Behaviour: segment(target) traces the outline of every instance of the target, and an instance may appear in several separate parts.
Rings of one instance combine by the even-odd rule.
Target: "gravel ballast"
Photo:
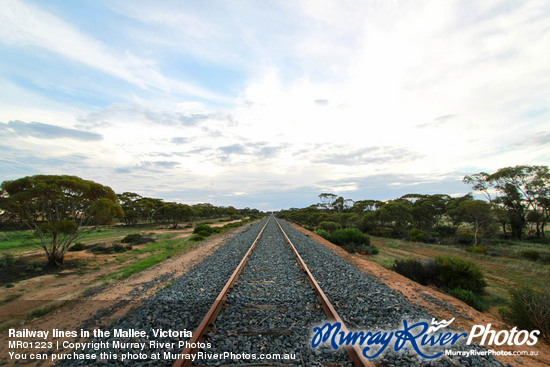
[[[389,331],[403,328],[403,319],[410,323],[424,321],[430,322],[432,318],[437,318],[421,307],[410,303],[402,294],[397,292],[379,280],[361,271],[355,266],[325,247],[316,242],[284,221],[280,220],[282,227],[308,266],[310,270],[346,325],[353,330],[363,330],[368,331],[385,330]],[[412,350],[397,353],[387,349],[385,354],[375,360],[385,365],[398,366],[503,366],[500,362],[491,356],[475,356],[464,357],[460,356],[444,357],[433,360],[422,359]],[[430,348],[430,355],[434,355],[437,351],[446,349],[461,350],[486,349],[476,345],[465,345],[462,338],[460,342],[451,347],[446,346],[442,349]]]
[[[84,352],[98,354],[102,352],[119,354],[130,353],[139,353],[148,354],[160,352],[162,357],[164,352],[180,353],[181,348],[176,347],[181,338],[161,337],[153,337],[152,329],[173,330],[186,330],[193,331],[198,325],[212,304],[230,276],[256,237],[267,220],[267,218],[253,225],[218,249],[208,258],[153,297],[142,306],[131,312],[112,325],[108,329],[137,330],[142,330],[149,334],[150,338],[145,337],[123,338],[102,338],[94,341],[108,342],[111,347],[115,341],[122,342],[146,343],[145,349],[135,348],[103,348],[99,350],[88,349]],[[173,364],[173,360],[128,360],[124,361],[111,359],[105,360],[99,359],[95,361],[85,360],[70,360],[62,361],[60,365],[65,366],[84,366],[97,365],[120,366],[168,366]],[[176,343],[174,347],[150,348],[151,339],[163,343]]]
[[[215,324],[216,332],[211,333],[207,341],[212,347],[202,349],[203,353],[218,353],[231,352],[240,356],[234,358],[202,359],[199,363],[209,365],[263,362],[249,359],[245,354],[288,354],[290,359],[281,361],[282,365],[316,366],[322,363],[350,364],[346,353],[326,347],[311,349],[311,338],[314,327],[328,322],[291,251],[272,217],[227,301],[227,307],[222,310]],[[97,365],[120,366],[170,366],[174,360],[163,358],[165,352],[178,353],[183,349],[177,346],[182,337],[153,337],[153,329],[194,331],[267,220],[266,218],[222,246],[213,254],[141,306],[113,324],[109,329],[144,330],[150,337],[136,337],[102,338],[95,341],[109,342],[110,347],[97,350],[90,348],[85,353],[141,353],[145,354],[160,353],[161,359],[133,360],[129,359],[72,360],[60,362],[61,366],[84,366]],[[369,331],[402,329],[404,319],[413,322],[425,320],[429,322],[433,316],[422,308],[407,301],[404,296],[367,274],[283,221],[278,220],[339,314],[350,329]],[[496,358],[483,356],[455,356],[429,360],[421,359],[413,350],[394,352],[389,349],[374,362],[390,366],[503,366]],[[114,341],[145,343],[145,348],[113,348]],[[483,347],[461,344],[451,347],[457,350],[479,349]],[[172,346],[154,347],[149,342],[176,343]],[[434,354],[438,349],[430,348],[430,354]]]

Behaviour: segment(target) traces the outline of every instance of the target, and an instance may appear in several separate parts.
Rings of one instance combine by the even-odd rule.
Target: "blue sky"
[[[265,210],[305,206],[317,202],[319,192],[332,192],[350,199],[391,199],[407,193],[466,193],[470,189],[460,181],[464,175],[520,164],[550,164],[550,3],[544,0],[498,1],[373,0],[351,1],[308,0],[296,1],[34,1],[3,0],[0,23],[0,181],[36,174],[73,174],[111,186],[117,192],[129,191],[170,201],[256,207]]]

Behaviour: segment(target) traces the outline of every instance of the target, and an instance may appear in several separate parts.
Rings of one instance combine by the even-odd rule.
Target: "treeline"
[[[251,209],[247,207],[243,209],[237,209],[231,206],[217,206],[207,203],[203,203],[191,205],[173,202],[164,202],[162,199],[143,197],[135,193],[127,192],[117,195],[118,202],[123,210],[124,215],[122,219],[127,226],[135,226],[139,224],[171,224],[172,228],[177,228],[178,224],[195,220],[206,219],[214,219],[224,217],[228,217],[232,220],[239,219],[245,217],[257,217],[262,213],[257,209]]]
[[[57,267],[63,264],[64,255],[72,244],[84,233],[97,225],[110,224],[122,220],[128,225],[136,225],[140,223],[168,223],[176,229],[179,223],[196,219],[210,219],[228,216],[232,219],[262,215],[258,210],[246,208],[241,210],[230,207],[217,207],[210,204],[190,205],[170,202],[166,203],[162,199],[146,198],[134,193],[125,193],[117,195],[110,187],[75,176],[63,175],[35,175],[9,181],[5,181],[0,184],[0,230],[28,228],[39,238],[48,259],[49,265]]]
[[[170,225],[173,229],[182,223],[205,219],[216,219],[225,217],[231,220],[235,220],[247,217],[252,219],[264,215],[260,210],[248,208],[238,209],[232,206],[216,206],[209,203],[201,203],[192,205],[174,202],[166,202],[162,199],[142,196],[136,193],[128,192],[116,194],[111,198],[108,210],[103,209],[104,215],[93,215],[83,221],[84,208],[88,209],[87,201],[74,205],[74,199],[69,191],[61,192],[54,192],[58,189],[62,191],[61,179],[53,184],[59,185],[58,188],[47,187],[44,191],[36,192],[36,187],[20,188],[12,193],[12,197],[23,197],[24,199],[17,202],[18,205],[8,205],[10,196],[7,190],[0,191],[0,229],[4,230],[33,228],[28,222],[40,223],[49,221],[51,213],[55,213],[60,218],[68,218],[80,225],[97,225],[121,222],[128,226],[151,225]],[[78,192],[83,189],[73,185],[73,191]],[[34,207],[40,205],[45,208],[46,213],[41,213],[41,208]],[[8,187],[12,181],[6,181],[4,186]],[[102,203],[105,208],[106,199],[102,197]],[[56,176],[65,178],[70,176]],[[13,181],[18,182],[23,179]],[[28,198],[28,202],[23,201]]]
[[[480,236],[499,236],[505,239],[524,239],[528,237],[532,239],[545,240],[545,226],[550,217],[550,174],[548,166],[530,166],[524,165],[503,168],[491,174],[483,172],[464,177],[464,182],[485,195],[486,200],[476,200],[471,193],[460,197],[452,197],[447,194],[408,194],[396,199],[386,201],[372,200],[353,201],[331,193],[323,193],[319,195],[320,202],[305,208],[293,208],[281,211],[280,216],[307,226],[332,232],[340,228],[356,228],[367,234],[378,236],[409,239],[414,241],[435,242],[453,238],[457,241],[477,245]],[[468,225],[469,231],[457,233],[457,229],[464,224]]]

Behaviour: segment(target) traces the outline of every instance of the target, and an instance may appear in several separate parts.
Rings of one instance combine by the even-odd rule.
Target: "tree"
[[[162,199],[144,197],[139,199],[137,204],[140,209],[140,219],[145,221],[151,223],[155,220],[159,220],[160,219],[158,214],[160,209],[162,208],[165,203]]]
[[[467,220],[464,217],[464,211],[460,209],[460,205],[465,201],[474,200],[473,195],[469,193],[461,197],[451,198],[448,205],[447,204],[446,214],[449,218],[453,224],[457,228],[464,222]]]
[[[491,202],[506,208],[510,224],[513,238],[520,239],[527,221],[526,216],[530,209],[541,211],[539,203],[543,202],[548,196],[550,188],[550,172],[548,166],[535,166],[521,165],[519,166],[502,168],[492,174],[488,174],[484,172],[464,177],[464,182],[472,185],[473,189],[484,193]],[[496,190],[501,195],[493,199],[490,193],[491,188]]]
[[[410,206],[399,200],[395,200],[387,203],[380,209],[379,217],[380,221],[393,224],[395,229],[403,229],[412,219],[411,211]]]
[[[114,217],[123,217],[123,212],[112,189],[106,186],[74,176],[60,175],[35,175],[11,181],[4,181],[1,185],[1,191],[0,208],[16,215],[40,238],[42,247],[47,255],[49,265],[57,267],[61,266],[66,252],[72,243],[89,228],[84,226],[112,223]]]
[[[167,203],[159,209],[160,213],[164,219],[170,221],[172,224],[172,228],[176,229],[179,223],[183,221],[190,221],[193,213],[193,209],[189,205],[177,203]]]
[[[430,230],[439,223],[446,210],[448,204],[451,199],[449,195],[440,194],[428,195],[409,194],[402,197],[402,199],[414,200],[412,206],[411,213],[413,217],[413,226],[426,230]]]
[[[376,210],[366,211],[361,217],[361,221],[359,227],[360,230],[367,233],[376,233],[380,225],[379,214],[380,216],[380,209]]]
[[[126,192],[117,195],[118,201],[121,207],[124,212],[124,219],[125,223],[129,226],[136,225],[141,216],[140,210],[139,201],[143,197],[138,194],[130,192]]]
[[[507,227],[509,223],[509,218],[507,212],[503,207],[497,206],[493,206],[493,214],[496,220],[500,225],[502,229],[503,233],[503,238],[506,239],[508,238]]]
[[[337,195],[330,193],[322,193],[317,196],[320,198],[321,202],[322,205],[329,210],[332,210],[334,202],[337,198]]]
[[[363,200],[359,201],[355,201],[351,209],[353,211],[361,214],[368,211],[373,211],[379,209],[384,205],[384,201],[372,200]]]
[[[466,200],[461,203],[459,208],[463,211],[463,216],[466,222],[468,222],[474,225],[474,246],[476,246],[478,242],[478,233],[481,227],[486,226],[490,223],[492,219],[491,210],[491,204],[482,200]]]
[[[541,214],[540,219],[540,232],[543,238],[544,236],[545,238],[545,226],[548,221],[550,218],[550,197],[546,196],[548,197],[542,197],[537,200],[537,205],[540,210]]]

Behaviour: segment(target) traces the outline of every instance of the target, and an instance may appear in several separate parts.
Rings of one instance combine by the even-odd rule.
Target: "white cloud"
[[[61,19],[41,9],[18,0],[5,0],[2,5],[2,12],[0,12],[0,40],[9,45],[20,47],[36,47],[43,48],[75,61],[109,74],[144,89],[158,89],[186,93],[208,99],[227,101],[227,99],[192,84],[168,78],[163,75],[154,61],[135,56],[128,50],[113,50],[104,44],[81,32],[75,27]]]
[[[15,108],[13,102],[1,102],[0,121],[37,121],[72,128],[81,123],[104,137],[97,145],[64,147],[70,153],[93,157],[99,170],[123,170],[137,176],[132,184],[153,187],[153,179],[146,174],[146,169],[158,169],[166,179],[156,192],[168,192],[185,180],[185,188],[211,198],[218,192],[244,197],[268,190],[326,190],[358,192],[368,185],[368,177],[388,178],[387,184],[406,189],[416,181],[425,187],[434,180],[449,182],[462,172],[491,171],[510,164],[549,164],[550,148],[538,136],[550,130],[550,65],[546,62],[550,48],[550,31],[547,26],[550,7],[546,1],[530,0],[503,6],[501,2],[432,1],[303,1],[299,3],[271,3],[263,7],[251,2],[222,2],[216,5],[121,1],[104,3],[123,17],[132,17],[133,23],[120,26],[127,32],[135,28],[135,40],[142,39],[143,45],[129,45],[127,50],[115,48],[79,31],[77,27],[34,6],[9,0],[0,18],[0,36],[3,42],[18,48],[43,48],[144,88],[144,93],[114,98],[108,106],[73,109],[54,106],[44,119],[35,117],[48,109]],[[192,67],[172,76],[167,70],[178,69],[180,63],[171,64],[164,54],[201,64],[197,73]],[[234,92],[228,99],[211,92],[204,85],[216,85]],[[224,85],[226,74],[236,70],[241,79],[230,87]],[[216,110],[202,98],[235,102]],[[28,140],[29,150],[44,151],[45,144]],[[195,75],[197,86],[180,81],[187,73]],[[137,57],[146,48],[151,47],[150,58]],[[128,179],[119,176],[117,183],[121,186]],[[194,95],[192,99],[182,98],[181,92]],[[47,142],[47,148],[62,154]]]

